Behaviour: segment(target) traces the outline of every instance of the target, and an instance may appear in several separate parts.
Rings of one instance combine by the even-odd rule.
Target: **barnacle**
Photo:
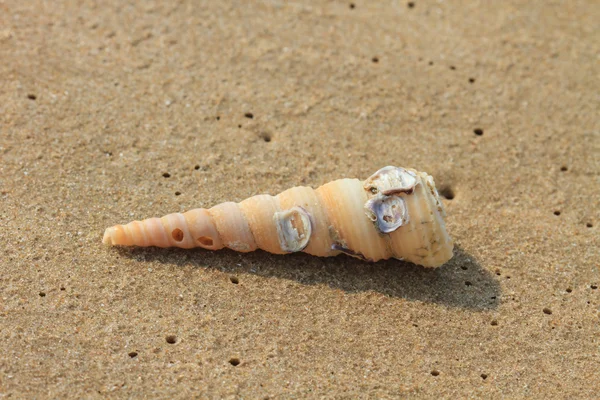
[[[199,247],[214,251],[226,247],[241,252],[250,252],[259,248],[272,253],[281,254],[301,251],[318,256],[333,256],[343,253],[368,261],[376,261],[393,257],[429,267],[439,267],[452,257],[453,244],[447,233],[443,219],[445,213],[432,177],[425,173],[409,169],[389,166],[381,169],[363,182],[356,179],[342,179],[330,182],[316,189],[308,187],[293,187],[276,196],[262,195],[253,196],[239,203],[226,202],[207,209],[200,208],[183,213],[170,214],[161,218],[152,218],[106,229],[102,242],[108,245],[194,248]]]

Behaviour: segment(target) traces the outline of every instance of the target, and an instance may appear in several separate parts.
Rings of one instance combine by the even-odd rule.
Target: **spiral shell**
[[[453,256],[453,244],[447,233],[443,219],[445,213],[432,177],[425,173],[409,169],[389,166],[381,169],[363,182],[356,179],[342,179],[330,182],[316,189],[308,187],[293,187],[276,196],[262,195],[253,196],[239,203],[226,202],[207,209],[196,209],[183,213],[170,214],[160,218],[152,218],[106,229],[102,242],[108,245],[173,247],[188,248],[201,247],[212,251],[226,247],[241,252],[250,252],[259,248],[275,254],[283,254],[301,251],[318,256],[333,256],[343,253],[368,261],[376,261],[392,257],[428,267],[439,267]]]

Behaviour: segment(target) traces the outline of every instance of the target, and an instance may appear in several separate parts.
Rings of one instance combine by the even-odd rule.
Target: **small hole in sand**
[[[62,291],[65,291],[67,289],[64,287],[60,287],[61,292]]]
[[[252,113],[248,112],[247,111],[244,115],[246,118],[253,119],[253,117],[254,117]]]
[[[456,68],[457,67],[453,66],[448,67],[452,70],[456,70]]]
[[[563,166],[559,169],[563,172],[564,172],[568,171],[568,167],[567,166]]]
[[[591,286],[590,284],[590,288],[593,290],[595,290],[599,287],[598,286],[593,284]]]
[[[356,7],[354,3],[350,3],[349,6],[350,9],[354,9]]]
[[[174,335],[169,335],[165,337],[167,343],[171,344],[175,344],[177,341],[177,337]]]
[[[475,82],[475,78],[469,78],[469,83],[474,83]]]
[[[483,373],[480,375],[483,380],[486,380],[488,376],[487,374]]]
[[[231,276],[230,279],[231,283],[235,284],[239,284],[239,279],[237,277],[233,276]]]
[[[453,190],[450,186],[446,185],[445,185],[440,188],[439,194],[443,197],[448,200],[450,200],[454,199],[455,195],[454,191]]]
[[[177,228],[172,231],[172,236],[175,241],[179,242],[183,240],[184,236],[184,234],[182,230],[178,228]]]
[[[466,286],[470,286],[473,284],[469,281],[466,281],[465,284]]]
[[[555,211],[554,212],[555,217],[556,216],[560,216],[561,214],[561,212],[557,210]]]
[[[29,94],[28,93],[27,98],[31,100],[36,100],[37,96],[33,94]]]
[[[177,191],[175,193],[176,197],[177,196],[181,195],[181,192]]]
[[[240,362],[239,358],[231,358],[229,361],[230,364],[234,366],[238,366],[239,365],[241,361]]]
[[[169,178],[171,175],[167,172],[166,172],[161,175],[165,178]]]
[[[261,132],[260,136],[264,142],[271,142],[272,138],[270,133],[266,132]]]
[[[498,321],[496,320],[492,320],[491,323],[492,326],[496,326],[498,325]]]
[[[439,376],[440,372],[436,370],[432,370],[431,373],[432,376]]]
[[[413,8],[415,7],[415,3],[413,2],[408,2],[407,4],[408,8]]]
[[[39,296],[41,297],[45,297],[46,295],[46,293],[44,292],[39,292]]]
[[[566,291],[567,293],[571,293],[572,292],[572,288],[567,288]]]
[[[200,169],[200,165],[195,165],[194,168],[195,170],[199,170]]]
[[[374,63],[378,63],[379,62],[379,58],[378,57],[374,57],[370,60]]]
[[[461,266],[462,271],[463,270],[467,270],[469,268],[466,266]]]
[[[588,228],[592,228],[593,226],[593,224],[589,222],[587,223],[586,224],[587,229]]]
[[[544,308],[543,310],[544,314],[551,315],[552,313],[551,309],[547,308]]]
[[[433,61],[429,61],[428,65],[432,66],[433,64],[434,66],[434,62]]]
[[[242,125],[240,124],[239,123],[238,128],[242,128]]]
[[[138,353],[134,351],[128,353],[129,357],[134,358],[138,355]]]
[[[482,136],[484,132],[483,129],[479,128],[477,128],[472,131],[478,136]]]
[[[201,245],[206,246],[211,246],[213,245],[213,241],[212,238],[204,236],[200,237],[197,240]]]
[[[221,117],[220,116],[216,116],[216,120],[219,121]]]

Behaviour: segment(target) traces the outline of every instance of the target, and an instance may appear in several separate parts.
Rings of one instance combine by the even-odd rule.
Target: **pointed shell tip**
[[[112,236],[111,234],[113,230],[113,228],[107,228],[105,231],[102,241],[104,245],[108,246],[112,246],[113,244]]]

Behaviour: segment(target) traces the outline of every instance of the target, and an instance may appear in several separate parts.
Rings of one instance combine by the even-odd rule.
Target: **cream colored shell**
[[[357,179],[342,179],[330,182],[316,189],[308,187],[293,187],[276,196],[257,195],[238,203],[226,202],[207,209],[196,209],[183,213],[170,214],[161,218],[152,218],[106,229],[102,242],[108,245],[173,247],[188,248],[201,247],[212,251],[226,247],[241,252],[250,252],[259,248],[272,253],[279,254],[301,251],[318,256],[333,256],[343,253],[369,261],[376,261],[393,257],[429,267],[441,266],[453,256],[453,244],[446,231],[444,220],[445,213],[432,177],[423,172],[395,167],[384,167],[362,183]]]

